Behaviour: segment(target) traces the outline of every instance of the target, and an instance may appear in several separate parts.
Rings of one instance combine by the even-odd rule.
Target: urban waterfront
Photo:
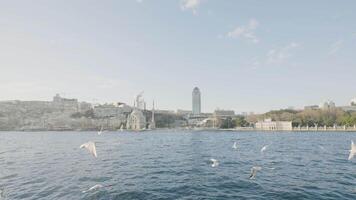
[[[351,132],[302,132],[297,134],[289,132],[200,131],[157,130],[141,132],[104,132],[100,136],[95,132],[0,132],[0,188],[5,199],[237,199],[356,199],[356,178],[355,159],[348,160],[351,140],[356,140],[356,134]],[[96,141],[97,159],[78,147],[87,141]],[[254,179],[249,179],[250,169],[255,166],[262,167]],[[82,193],[97,184],[101,184],[106,187]],[[212,167],[210,162],[212,158],[219,161],[218,167]],[[232,148],[235,141],[238,149]],[[262,153],[261,147],[266,147]]]

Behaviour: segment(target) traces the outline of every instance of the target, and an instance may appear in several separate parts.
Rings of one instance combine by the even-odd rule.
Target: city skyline
[[[279,1],[268,2],[252,1],[242,3],[235,1],[220,3],[216,1],[207,0],[181,1],[140,1],[71,2],[70,8],[67,1],[35,2],[0,2],[0,92],[0,100],[49,100],[56,93],[83,101],[103,103],[121,101],[131,105],[133,97],[143,90],[148,101],[155,100],[159,109],[191,109],[191,89],[196,86],[202,90],[201,112],[210,112],[217,108],[234,110],[238,112],[252,112],[260,113],[288,107],[302,108],[307,105],[317,105],[326,100],[331,99],[338,105],[347,105],[356,95],[354,90],[356,69],[353,55],[356,50],[356,34],[355,15],[356,2],[339,3],[335,2],[327,4],[323,1],[301,1],[290,3]]]

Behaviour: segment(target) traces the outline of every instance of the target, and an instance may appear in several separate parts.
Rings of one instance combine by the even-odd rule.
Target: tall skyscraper
[[[198,87],[196,87],[193,89],[192,96],[192,114],[195,115],[200,115],[201,113],[201,93]]]

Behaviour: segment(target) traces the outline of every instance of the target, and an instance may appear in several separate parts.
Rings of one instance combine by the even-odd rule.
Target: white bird
[[[351,160],[356,154],[356,146],[352,140],[351,141],[351,146],[350,153],[348,159],[349,160]]]
[[[262,154],[265,150],[266,150],[269,145],[266,145],[262,147],[260,151],[261,151]]]
[[[100,184],[97,184],[93,186],[87,190],[81,192],[84,193],[95,190],[99,189],[104,187],[104,186]]]
[[[232,147],[233,149],[237,149],[237,142],[234,142],[233,146]]]
[[[217,167],[219,164],[218,160],[214,159],[210,159],[210,160],[212,163],[211,167]]]
[[[98,135],[101,135],[103,131],[103,127],[102,125],[100,131],[98,131]]]
[[[80,146],[80,148],[85,148],[95,157],[97,157],[95,142],[90,141],[86,143],[85,143]]]
[[[255,179],[257,172],[258,171],[262,169],[262,168],[258,166],[255,166],[251,168],[251,173],[249,178],[251,179]]]

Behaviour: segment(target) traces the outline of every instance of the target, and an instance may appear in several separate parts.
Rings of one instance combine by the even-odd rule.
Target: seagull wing
[[[88,148],[88,149],[93,156],[96,157],[97,157],[96,147],[94,142],[91,142]]]
[[[251,173],[249,178],[252,179],[254,179],[256,176],[257,171],[261,170],[263,168],[256,166],[251,168]]]
[[[351,160],[354,156],[356,153],[356,146],[352,140],[351,142],[351,148],[350,153],[348,159],[349,160]]]
[[[237,149],[237,142],[234,142],[233,147],[235,149]]]
[[[104,187],[104,186],[100,184],[96,184],[98,185],[95,185],[88,189],[89,190],[82,191],[82,193],[84,193],[94,190]]]
[[[251,173],[249,177],[251,179],[255,178],[256,174],[256,170],[253,168],[251,168]]]
[[[88,142],[86,143],[81,145],[80,148],[85,148],[95,157],[97,157],[96,148],[95,143],[93,142]]]

